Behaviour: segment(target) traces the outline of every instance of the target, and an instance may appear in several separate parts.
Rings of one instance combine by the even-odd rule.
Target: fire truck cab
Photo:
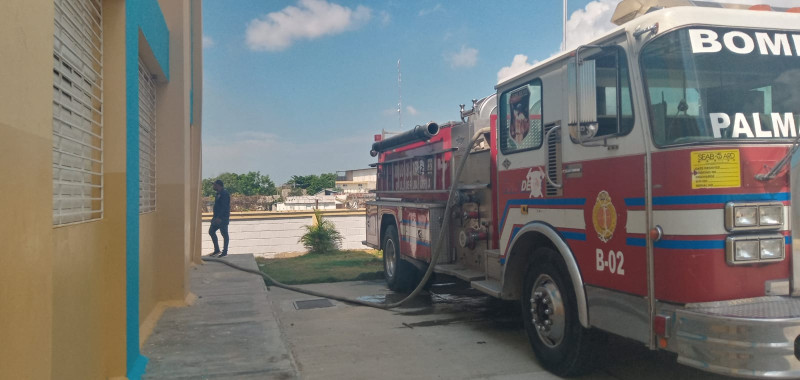
[[[496,86],[496,94],[473,102],[472,110],[461,109],[461,121],[426,125],[372,145],[378,171],[377,199],[367,203],[367,244],[383,250],[386,280],[393,290],[413,290],[426,268],[466,280],[473,288],[502,299],[520,301],[527,335],[537,357],[547,369],[559,375],[576,375],[586,370],[601,331],[615,334],[676,354],[680,363],[713,372],[742,377],[800,378],[800,279],[800,253],[792,253],[791,198],[791,157],[797,147],[800,101],[800,9],[729,6],[700,7],[701,1],[675,0],[666,1],[626,0],[619,5],[614,17],[621,25],[593,42],[551,58]],[[472,135],[489,126],[468,152]],[[465,154],[463,175],[455,175]],[[432,264],[435,247],[442,251]]]

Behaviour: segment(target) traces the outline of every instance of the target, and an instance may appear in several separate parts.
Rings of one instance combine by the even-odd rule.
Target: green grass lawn
[[[383,278],[383,272],[382,253],[376,249],[369,251],[338,251],[332,254],[306,254],[298,257],[269,259],[257,258],[256,260],[260,270],[281,283],[288,284],[303,284],[362,280],[379,279]]]

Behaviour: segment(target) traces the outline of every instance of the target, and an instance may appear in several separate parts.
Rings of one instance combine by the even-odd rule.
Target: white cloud
[[[451,67],[472,67],[476,65],[478,55],[478,51],[477,49],[465,46],[462,46],[459,52],[447,54],[445,58],[450,62]]]
[[[202,37],[202,47],[205,48],[209,48],[214,46],[215,44],[215,42],[211,37],[204,35]]]
[[[406,109],[407,113],[412,116],[416,116],[419,113],[417,109],[411,106],[407,106]]]
[[[498,71],[497,75],[498,79],[498,83],[506,79],[510,78],[527,70],[534,66],[538,61],[534,61],[533,63],[528,63],[528,56],[521,54],[516,54],[513,59],[511,65],[502,68]]]
[[[611,17],[620,0],[594,0],[587,4],[585,8],[577,10],[571,14],[567,22],[567,49],[561,46],[562,50],[570,50],[593,39],[602,35],[617,26],[611,22]]]
[[[426,16],[430,14],[435,12],[442,11],[443,7],[441,3],[437,3],[433,8],[425,9],[421,9],[418,14],[418,16]]]
[[[371,17],[371,9],[361,5],[353,9],[323,0],[298,0],[297,6],[289,6],[279,11],[270,13],[260,18],[252,20],[248,24],[246,32],[246,41],[249,49],[259,51],[278,51],[286,49],[298,40],[305,39],[311,40],[327,35],[333,35],[357,28],[367,22]]]

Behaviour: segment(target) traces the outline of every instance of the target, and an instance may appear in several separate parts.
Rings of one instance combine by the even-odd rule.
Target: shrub
[[[332,222],[323,218],[320,210],[314,210],[315,225],[305,226],[307,232],[298,241],[313,254],[322,254],[331,253],[337,251],[342,239],[342,235],[337,230]]]

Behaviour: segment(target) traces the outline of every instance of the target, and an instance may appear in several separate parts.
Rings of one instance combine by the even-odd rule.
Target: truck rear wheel
[[[406,291],[413,287],[416,276],[416,268],[404,260],[400,259],[400,243],[396,226],[392,225],[386,228],[382,244],[384,268],[384,273],[389,289],[396,291]]]
[[[590,371],[597,338],[597,333],[583,327],[579,322],[575,293],[564,260],[551,248],[540,248],[534,253],[536,258],[529,266],[525,277],[522,302],[522,312],[525,329],[534,352],[543,367],[554,374],[561,376],[576,376]]]

